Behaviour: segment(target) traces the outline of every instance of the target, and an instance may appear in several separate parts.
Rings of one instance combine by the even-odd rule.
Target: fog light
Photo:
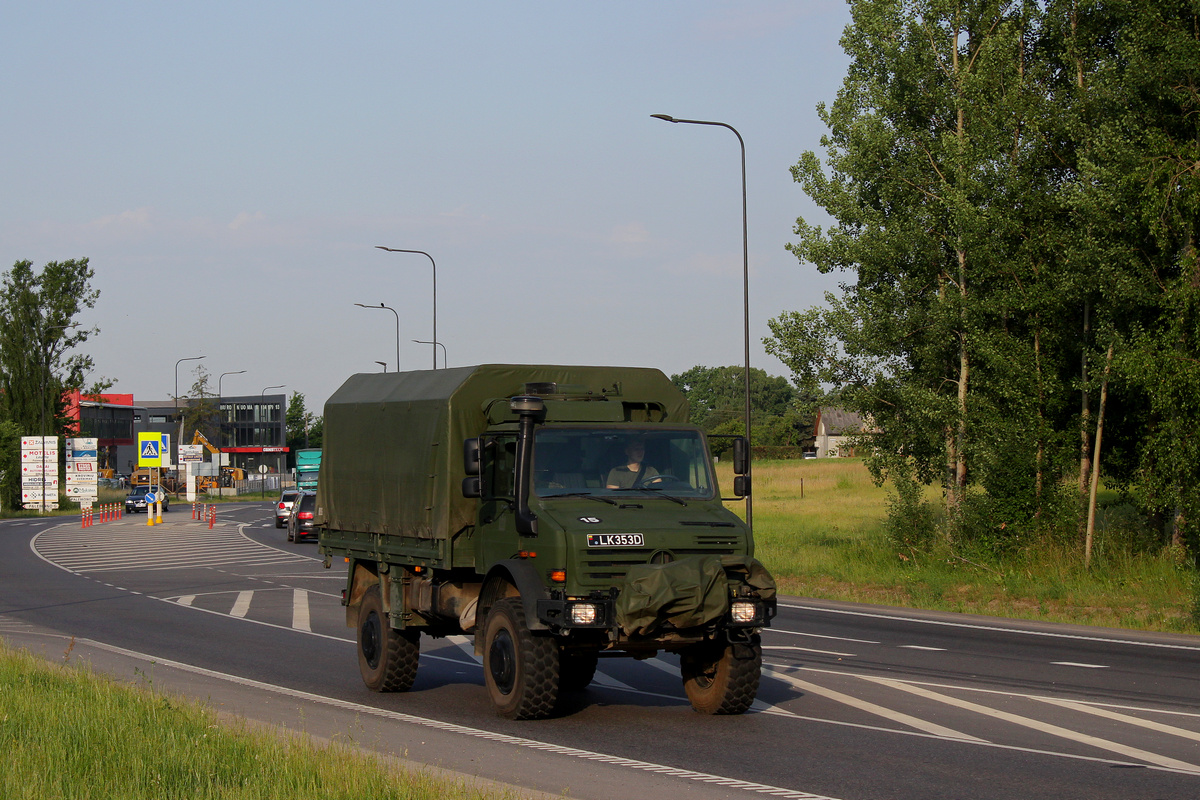
[[[570,606],[569,611],[570,622],[575,625],[590,625],[596,623],[598,615],[598,609],[596,605],[588,603],[578,603]]]
[[[731,603],[731,616],[734,623],[741,624],[749,624],[757,621],[757,608],[754,602],[742,600],[736,600]]]

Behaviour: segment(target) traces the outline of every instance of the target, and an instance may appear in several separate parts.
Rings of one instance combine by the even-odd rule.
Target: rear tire
[[[754,635],[750,644],[712,643],[696,645],[681,653],[681,673],[685,690],[694,710],[700,713],[728,715],[744,713],[753,703],[760,683],[762,651],[759,637]]]
[[[361,675],[366,686],[374,692],[400,692],[409,690],[415,681],[419,659],[419,632],[392,630],[382,606],[380,588],[378,584],[367,591],[359,608],[358,623],[358,657]]]
[[[552,637],[534,635],[527,626],[525,612],[520,597],[499,599],[490,609],[486,619],[483,669],[485,681],[492,704],[499,715],[511,719],[531,719],[545,717],[554,710],[559,690],[559,655],[557,643]]]

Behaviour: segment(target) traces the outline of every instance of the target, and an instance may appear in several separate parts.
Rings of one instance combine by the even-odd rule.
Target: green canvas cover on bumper
[[[763,565],[751,556],[689,556],[663,564],[644,564],[631,567],[627,573],[615,605],[616,621],[628,635],[649,635],[665,621],[679,629],[703,626],[727,614],[730,598],[726,570],[739,575],[744,581],[757,590],[764,600],[775,596],[775,583]]]

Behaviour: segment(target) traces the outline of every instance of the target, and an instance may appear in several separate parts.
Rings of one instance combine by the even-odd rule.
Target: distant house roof
[[[834,436],[849,435],[861,432],[864,426],[864,421],[860,414],[836,407],[823,407],[818,409],[814,432],[818,436],[823,435]]]

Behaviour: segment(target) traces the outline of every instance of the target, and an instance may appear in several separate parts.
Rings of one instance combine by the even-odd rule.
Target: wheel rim
[[[380,644],[381,636],[379,616],[372,610],[362,625],[360,636],[362,653],[368,665],[372,670],[378,668],[381,650]]]
[[[500,693],[506,695],[510,694],[515,684],[515,650],[512,638],[508,630],[502,629],[495,634],[489,650],[489,668],[491,677],[495,686]]]

